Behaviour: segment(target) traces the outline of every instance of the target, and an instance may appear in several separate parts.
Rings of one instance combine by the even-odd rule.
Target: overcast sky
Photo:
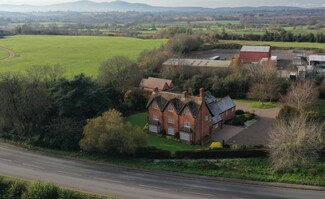
[[[136,2],[139,3],[144,3],[156,6],[190,6],[211,7],[227,7],[250,6],[288,6],[311,7],[319,7],[321,6],[325,7],[325,0],[124,0],[132,3]],[[60,3],[78,1],[76,0],[0,0],[0,4],[21,4],[40,5],[44,5]],[[113,0],[91,0],[98,2],[109,2]]]

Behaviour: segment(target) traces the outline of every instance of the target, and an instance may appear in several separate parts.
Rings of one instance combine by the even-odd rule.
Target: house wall
[[[167,133],[168,135],[168,128],[174,128],[174,131],[175,133],[179,132],[179,127],[178,123],[179,117],[176,110],[175,109],[171,102],[169,102],[169,103],[164,111],[163,115],[164,125],[163,127],[164,129]],[[173,118],[174,120],[174,124],[170,124],[168,121],[168,118]],[[168,110],[168,108],[170,105],[173,109],[173,111],[172,112]]]
[[[202,103],[201,109],[196,122],[197,122],[196,128],[195,131],[195,137],[194,135],[195,141],[194,139],[195,144],[200,144],[200,142],[205,136],[210,134],[212,129],[212,117],[205,103]],[[206,121],[206,116],[208,117],[207,119]]]
[[[158,118],[159,124],[160,122],[161,127],[163,127],[164,123],[163,117],[163,113],[160,111],[159,107],[155,107],[156,102],[154,101],[153,101],[148,109],[148,117],[149,121],[152,120],[154,120],[154,116],[155,114]]]
[[[241,50],[240,55],[240,57],[241,61],[246,63],[253,62],[258,62],[263,58],[271,58],[271,51],[267,52],[242,52]]]
[[[195,129],[196,123],[195,125],[196,121],[195,119],[190,112],[188,115],[184,114],[184,113],[186,109],[189,110],[188,107],[185,107],[183,111],[181,113],[179,117],[179,130],[180,132],[183,127],[184,129],[184,125],[185,121],[186,121],[190,122],[191,126],[190,126],[193,132],[194,132],[196,128]],[[192,138],[193,139],[194,139],[194,134]],[[193,140],[192,141],[191,143],[193,143]]]
[[[223,112],[221,116],[223,120],[223,124],[224,123],[229,120],[234,118],[235,117],[236,107],[235,107],[227,111],[224,112],[224,114]]]

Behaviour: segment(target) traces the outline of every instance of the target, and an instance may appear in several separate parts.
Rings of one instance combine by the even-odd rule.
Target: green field
[[[15,58],[1,62],[0,65],[0,73],[11,71],[24,71],[25,68],[35,65],[54,64],[60,64],[66,68],[66,74],[68,78],[78,74],[83,73],[92,76],[96,76],[98,72],[98,68],[102,62],[114,56],[120,55],[128,57],[136,61],[136,60],[141,52],[146,49],[151,49],[160,47],[166,40],[144,40],[132,38],[120,37],[88,36],[27,36],[14,36],[5,38],[0,40],[0,46],[2,46],[13,50],[18,54]]]
[[[5,51],[0,49],[0,60],[5,58],[8,57],[8,53]]]
[[[150,146],[155,147],[173,152],[187,150],[191,150],[206,149],[209,147],[203,147],[194,145],[184,144],[174,140],[170,140],[156,136],[151,135],[147,135],[147,140],[148,146]],[[139,113],[131,116],[127,118],[127,121],[131,123],[132,125],[137,126],[143,128],[147,121],[148,114],[146,112],[144,113]]]
[[[237,43],[243,45],[270,45],[274,47],[293,48],[312,48],[325,49],[325,44],[321,43],[300,42],[277,42],[259,41],[250,41],[228,40],[220,40],[221,43]]]

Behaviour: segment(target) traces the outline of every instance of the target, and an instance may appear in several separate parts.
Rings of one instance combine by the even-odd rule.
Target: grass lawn
[[[120,55],[128,57],[135,61],[143,50],[157,48],[161,46],[166,40],[145,40],[133,38],[121,37],[89,36],[51,36],[29,35],[20,35],[18,36],[11,36],[0,40],[0,46],[2,46],[13,50],[17,53],[17,57],[0,63],[0,73],[16,71],[24,71],[25,68],[35,65],[53,64],[61,64],[66,70],[66,76],[69,77],[82,73],[92,76],[97,76],[100,64],[111,57]]]
[[[0,60],[5,58],[8,57],[8,53],[5,51],[1,49],[0,50]]]
[[[206,149],[209,147],[205,147],[193,145],[184,144],[174,140],[170,140],[156,136],[152,135],[147,135],[147,140],[148,146],[151,146],[166,150],[173,152],[185,150],[193,150]],[[127,121],[131,123],[132,125],[137,126],[143,128],[144,126],[147,122],[147,114],[146,112],[144,113],[139,113],[131,116],[127,118]]]
[[[251,109],[252,108],[265,109],[267,109],[274,108],[278,106],[279,104],[275,102],[254,102],[250,104]]]
[[[279,103],[275,102],[260,102],[255,100],[243,99],[234,99],[234,102],[237,103],[239,102],[244,103],[249,103],[250,107],[252,108],[263,109],[267,109],[274,108],[280,105]]]
[[[300,42],[277,42],[259,41],[248,41],[230,40],[220,40],[221,43],[237,43],[243,45],[270,45],[276,47],[295,48],[314,48],[325,49],[325,44],[321,43]]]

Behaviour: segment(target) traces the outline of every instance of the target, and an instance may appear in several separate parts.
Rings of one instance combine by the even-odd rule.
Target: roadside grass
[[[83,193],[79,191],[75,191],[70,189],[62,188],[61,187],[51,183],[45,183],[38,181],[32,182],[15,178],[9,177],[0,176],[0,198],[13,198],[17,199],[24,198],[34,198],[47,197],[51,198],[78,199],[118,199],[114,196],[101,196],[87,193]]]
[[[6,60],[0,63],[0,73],[19,71],[23,71],[27,68],[34,65],[59,64],[63,66],[66,70],[66,76],[70,78],[81,73],[91,76],[96,77],[98,73],[99,66],[106,60],[114,56],[125,56],[135,61],[143,50],[158,48],[167,40],[158,40],[148,39],[146,40],[133,38],[121,37],[89,36],[56,36],[34,35],[20,35],[18,36],[12,36],[1,39],[1,46],[11,49],[18,54],[15,58]]]
[[[321,116],[325,117],[325,101],[320,101],[318,105],[320,114]]]
[[[270,182],[290,183],[308,185],[325,186],[325,159],[321,160],[310,168],[292,168],[292,170],[288,172],[277,172],[273,171],[267,158],[230,159],[193,160],[161,160],[139,159],[134,158],[112,157],[101,154],[90,154],[83,152],[72,152],[48,149],[32,146],[22,143],[9,142],[9,143],[32,150],[39,151],[44,154],[60,157],[70,157],[102,162],[119,166],[138,169],[143,169],[165,171],[178,173],[193,174],[202,176],[221,177],[240,179],[252,180]]]
[[[8,57],[8,53],[5,51],[1,49],[0,50],[0,60]]]
[[[325,45],[322,43],[301,42],[285,42],[259,41],[248,41],[230,40],[220,40],[220,43],[235,43],[243,45],[270,45],[274,47],[291,48],[304,48],[308,49],[309,48],[314,49],[316,48],[321,49],[325,49]]]
[[[150,146],[169,151],[173,153],[177,151],[192,150],[208,149],[208,147],[202,146],[192,145],[186,144],[179,142],[178,141],[156,136],[147,134],[146,136],[147,140],[148,146]],[[145,113],[140,113],[132,115],[125,120],[135,126],[139,126],[142,129],[147,122],[147,118],[148,116],[147,112],[143,112]]]

